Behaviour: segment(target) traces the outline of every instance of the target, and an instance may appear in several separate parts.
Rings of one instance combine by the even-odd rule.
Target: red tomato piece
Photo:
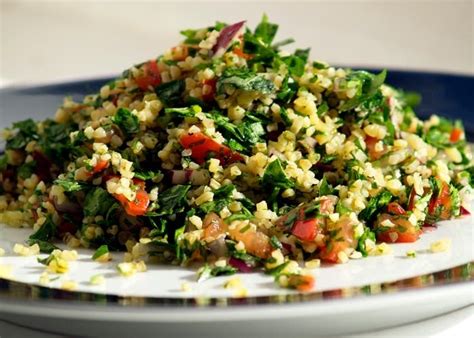
[[[451,217],[452,202],[451,202],[449,185],[446,182],[442,181],[440,190],[437,195],[433,195],[430,201],[428,208],[428,214],[432,216],[438,216],[440,220],[445,220]],[[439,215],[436,215],[438,208],[441,208],[441,211]]]
[[[375,148],[376,145],[380,140],[376,138],[370,136],[366,136],[365,141],[367,148],[368,153],[371,160],[377,160],[384,154],[385,150],[385,146],[384,145],[384,150],[380,151],[377,151]]]
[[[136,82],[139,88],[145,91],[151,87],[149,86],[154,87],[158,86],[161,82],[161,78],[159,70],[157,64],[155,60],[151,60],[143,66],[144,75],[139,77],[135,78],[135,82]]]
[[[181,137],[180,142],[183,147],[192,151],[191,157],[199,164],[203,164],[208,157],[212,156],[220,160],[222,164],[228,164],[243,160],[243,157],[238,153],[233,151],[226,146],[218,143],[208,136],[207,136],[202,133],[196,133],[194,134],[188,134]]]
[[[310,219],[308,220],[300,220],[296,221],[292,229],[292,234],[299,238],[300,239],[306,241],[310,241],[314,240],[317,234],[317,220],[315,219]]]
[[[233,50],[233,53],[240,57],[245,59],[248,60],[252,58],[252,55],[247,53],[243,52],[243,49],[239,47],[235,47]]]
[[[61,237],[67,233],[73,234],[76,232],[77,228],[78,227],[74,224],[66,221],[64,221],[60,223],[58,227],[58,233],[60,237]]]
[[[203,85],[206,85],[210,87],[212,89],[208,92],[206,91],[202,96],[203,100],[207,102],[213,100],[215,96],[216,88],[216,79],[208,79],[203,81]]]
[[[35,172],[39,178],[43,181],[48,181],[51,177],[51,171],[52,163],[42,152],[38,151],[34,151],[32,154],[33,159],[36,163],[35,168]]]
[[[102,160],[98,162],[97,163],[92,170],[92,172],[93,174],[98,173],[104,170],[109,167],[109,162],[104,160]]]
[[[459,141],[460,140],[463,133],[463,130],[455,127],[455,128],[452,129],[450,136],[450,142],[454,143]]]
[[[298,290],[299,291],[305,292],[309,291],[313,289],[315,284],[315,280],[314,276],[310,275],[290,275],[288,278],[288,286],[289,286]]]
[[[185,45],[180,45],[178,49],[178,47],[173,47],[171,50],[172,57],[174,61],[184,61],[187,57],[189,54],[189,50],[187,46]]]
[[[402,215],[406,213],[406,212],[402,206],[398,203],[396,202],[392,202],[388,204],[387,209],[390,214],[397,215]]]
[[[353,248],[358,244],[354,239],[354,222],[348,217],[343,217],[335,224],[329,230],[334,233],[337,229],[337,233],[330,238],[326,245],[322,250],[320,254],[321,259],[328,262],[334,263],[338,263],[338,256],[339,252],[343,251],[348,248]]]
[[[419,237],[420,233],[420,229],[419,229],[408,221],[407,217],[402,215],[396,215],[382,214],[378,219],[376,225],[376,231],[378,227],[379,228],[377,232],[377,240],[379,241],[391,243],[400,243],[415,242]],[[381,223],[387,219],[391,221],[394,225],[393,227],[383,231],[380,231],[382,226]]]
[[[131,216],[141,216],[145,214],[149,204],[150,200],[148,194],[143,190],[138,190],[134,201],[129,201],[124,195],[118,194],[114,195],[116,199],[120,202],[124,209],[127,214]]]
[[[419,237],[419,233],[403,233],[393,230],[395,231],[389,231],[383,232],[377,235],[377,239],[380,241],[390,243],[406,243],[415,242]],[[397,236],[392,235],[392,237],[391,237],[390,233],[395,233],[396,235]],[[395,240],[391,239],[393,238],[397,238]]]

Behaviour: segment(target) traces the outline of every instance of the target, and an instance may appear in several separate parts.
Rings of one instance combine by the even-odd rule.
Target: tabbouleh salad
[[[265,16],[254,30],[244,27],[244,22],[229,25],[219,22],[210,28],[182,30],[185,40],[159,57],[132,67],[81,102],[66,98],[53,119],[36,122],[30,119],[16,123],[4,132],[6,147],[0,158],[0,221],[14,226],[32,225],[34,232],[27,242],[48,253],[55,249],[54,241],[61,240],[71,247],[96,248],[94,259],[105,262],[110,251],[124,250],[126,263],[118,264],[123,274],[133,270],[144,271],[144,261],[183,265],[201,264],[200,278],[259,270],[272,274],[280,285],[304,291],[312,288],[315,279],[305,268],[318,266],[319,262],[344,263],[349,260],[382,253],[389,249],[386,243],[415,242],[422,233],[422,227],[467,213],[473,184],[473,163],[461,121],[452,122],[437,116],[421,122],[413,109],[420,97],[385,84],[386,70],[374,75],[366,71],[337,68],[309,59],[309,49],[297,49],[291,54],[280,49],[293,39],[274,42],[278,27]],[[60,261],[53,255],[41,263],[61,268]]]

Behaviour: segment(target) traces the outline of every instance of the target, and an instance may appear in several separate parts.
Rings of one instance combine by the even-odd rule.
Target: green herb
[[[297,92],[298,88],[298,86],[296,82],[291,77],[287,75],[284,79],[282,83],[282,85],[277,94],[277,98],[283,102],[284,103],[289,103],[293,98]],[[280,108],[284,109],[284,106]]]
[[[282,271],[286,268],[290,261],[287,261],[271,269],[266,269],[265,273],[273,276],[277,276],[281,274]]]
[[[158,182],[162,180],[164,176],[162,172],[160,170],[152,171],[154,170],[149,170],[147,171],[135,172],[134,177],[142,180],[153,180],[154,182]]]
[[[158,203],[159,207],[154,216],[172,215],[180,212],[184,211],[185,207],[186,199],[186,195],[190,188],[190,185],[175,185],[159,194],[158,199]]]
[[[369,239],[373,241],[375,244],[376,239],[375,238],[375,233],[368,228],[366,226],[363,233],[358,240],[358,243],[357,250],[362,253],[362,254],[365,258],[368,254],[367,250],[366,249],[366,240]]]
[[[290,118],[289,117],[287,110],[283,107],[281,107],[280,112],[280,116],[282,120],[287,127],[292,125],[292,122]]]
[[[18,168],[17,174],[20,178],[25,179],[29,178],[35,171],[36,167],[36,163],[35,161],[31,161],[26,163],[25,163]]]
[[[241,68],[226,68],[221,76],[218,80],[216,86],[217,94],[220,95],[225,93],[225,88],[230,88],[239,89],[245,91],[254,91],[266,94],[272,93],[275,89],[273,82],[264,78],[263,76],[255,74],[255,73],[247,69]]]
[[[75,180],[73,176],[70,176],[63,179],[56,179],[53,183],[60,186],[67,192],[74,192],[83,190],[85,187],[85,185],[80,183]]]
[[[100,187],[97,187],[92,189],[87,193],[85,197],[83,209],[84,211],[84,215],[89,216],[105,215],[113,205],[116,201],[107,191]]]
[[[328,112],[329,108],[328,104],[325,102],[324,102],[318,107],[317,112],[317,114],[321,117],[325,115]]]
[[[2,171],[6,170],[8,163],[8,158],[6,154],[2,154],[1,156],[0,154],[0,171]]]
[[[280,160],[276,159],[269,164],[265,170],[262,181],[264,185],[275,187],[285,188],[292,188],[294,185],[293,181],[290,180],[285,173]]]
[[[360,212],[359,217],[360,219],[369,223],[375,218],[378,213],[382,212],[385,206],[387,206],[393,197],[393,195],[389,191],[385,190],[381,192],[376,196],[371,198],[368,203],[367,207]]]
[[[313,61],[312,66],[314,67],[312,68],[319,69],[327,69],[329,67],[327,63],[317,61]]]
[[[376,75],[370,73],[365,71],[354,71],[350,73],[347,77],[347,81],[357,81],[359,84],[359,91],[356,96],[344,103],[340,108],[341,112],[342,111],[352,110],[368,99],[377,92],[379,88],[384,82],[387,74],[386,70],[383,70],[382,72]]]
[[[45,253],[50,253],[54,250],[59,249],[58,247],[51,243],[47,241],[43,240],[30,238],[27,242],[28,245],[31,246],[37,243],[40,249],[40,252]]]
[[[53,238],[56,232],[56,228],[57,228],[56,224],[52,221],[52,219],[51,215],[48,215],[45,221],[38,230],[29,237],[30,240],[34,240],[47,241]]]
[[[214,196],[213,201],[206,202],[200,206],[200,209],[203,210],[206,214],[212,211],[219,212],[225,207],[232,201],[232,194],[235,189],[235,185],[229,184],[228,185],[224,185],[214,191]]]
[[[323,178],[321,181],[319,189],[319,196],[331,195],[333,190],[331,185],[329,185],[327,181],[326,176],[323,176]]]
[[[347,207],[343,204],[341,200],[340,199],[337,203],[335,208],[336,212],[340,214],[340,215],[344,215],[350,213],[351,211],[351,209]]]
[[[37,140],[38,139],[36,123],[31,119],[26,120],[17,122],[12,124],[14,129],[18,129],[18,133],[14,136],[7,140],[7,149],[20,149],[25,147],[27,143],[33,140]]]
[[[245,153],[251,153],[251,147],[262,140],[261,137],[266,134],[262,122],[255,122],[255,117],[252,117],[252,121],[248,120],[245,120],[241,123],[237,125],[232,122],[220,112],[215,110],[206,115],[215,121],[217,128],[227,139],[227,143],[231,149]]]
[[[104,244],[105,245],[101,245],[94,253],[92,257],[92,260],[95,260],[104,255],[108,253],[109,253],[109,251],[108,246]]]
[[[278,249],[282,249],[283,247],[281,243],[277,237],[276,236],[272,236],[270,239],[270,242],[273,248]]]
[[[116,113],[112,119],[112,121],[116,124],[127,134],[134,134],[138,132],[140,130],[139,125],[139,121],[137,116],[131,113],[128,109],[124,108],[119,108]]]
[[[421,103],[422,99],[421,95],[417,92],[411,91],[406,92],[399,89],[398,92],[400,95],[399,99],[401,102],[403,106],[408,106],[414,108],[416,107]]]
[[[270,23],[266,14],[264,14],[261,21],[257,26],[254,33],[255,37],[261,40],[264,44],[269,45],[271,44],[278,30],[278,25],[273,23]]]
[[[196,115],[196,113],[202,112],[202,108],[197,105],[193,105],[189,107],[177,108],[165,108],[165,114],[170,114],[181,117],[192,117]]]
[[[207,264],[206,263],[198,272],[198,282],[201,282],[210,278],[213,277],[225,275],[231,275],[236,273],[237,269],[229,265],[223,266],[224,267],[216,266],[212,268]]]
[[[279,61],[283,62],[287,67],[290,74],[295,76],[300,77],[304,74],[305,65],[307,61],[310,49],[304,49],[306,50],[297,49],[294,54],[276,59],[276,63],[274,67],[275,69],[279,69]]]
[[[168,106],[174,106],[178,105],[182,99],[182,95],[185,89],[185,85],[184,80],[174,80],[160,85],[155,88],[155,92],[160,99],[162,101]]]

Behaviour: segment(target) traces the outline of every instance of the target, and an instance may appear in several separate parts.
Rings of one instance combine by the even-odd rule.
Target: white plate
[[[0,280],[0,317],[9,320],[52,331],[84,335],[99,331],[101,335],[117,332],[133,334],[138,330],[145,335],[155,333],[164,337],[173,332],[179,336],[194,332],[209,336],[236,335],[254,332],[264,332],[274,336],[289,336],[296,326],[299,334],[310,334],[316,331],[320,334],[336,334],[377,329],[426,318],[473,303],[473,283],[463,281],[472,281],[469,262],[474,261],[473,242],[473,221],[472,216],[441,223],[437,229],[424,233],[417,243],[392,244],[393,254],[351,261],[343,265],[327,265],[315,270],[316,286],[313,292],[301,294],[276,287],[271,277],[260,273],[238,274],[248,291],[248,297],[235,299],[235,290],[223,289],[223,282],[236,276],[220,277],[197,283],[195,270],[166,266],[149,266],[149,271],[127,278],[119,276],[114,267],[121,261],[120,254],[115,254],[112,263],[102,264],[91,261],[92,250],[80,250],[79,260],[71,264],[71,270],[46,288],[37,286],[40,274],[45,268],[37,262],[37,257],[22,257],[12,254],[13,244],[24,241],[31,229],[15,229],[0,225],[0,244],[7,252],[0,260],[0,265],[12,265],[12,281]],[[451,250],[433,254],[428,250],[431,243],[441,239],[451,239]],[[107,282],[101,286],[89,286],[89,277],[96,274],[104,274]],[[75,280],[78,286],[75,293],[58,289],[64,280]],[[413,259],[406,258],[407,250],[415,250],[418,256]],[[183,282],[192,286],[189,292],[180,291]],[[451,268],[465,264],[460,268]]]
[[[36,285],[43,267],[38,264],[35,257],[18,257],[11,254],[13,243],[25,241],[31,230],[0,227],[0,247],[7,249],[7,255],[0,258],[0,265],[12,265],[14,281],[0,279],[0,319],[7,320],[26,326],[72,335],[178,337],[182,336],[229,337],[247,336],[270,337],[321,336],[368,331],[416,321],[453,310],[474,303],[473,275],[470,262],[474,261],[473,236],[473,218],[467,218],[442,223],[436,231],[425,233],[417,243],[393,245],[394,255],[349,261],[346,265],[324,266],[314,272],[316,279],[316,289],[309,293],[301,294],[276,287],[271,277],[258,273],[239,276],[250,293],[244,298],[234,298],[233,291],[224,289],[222,284],[231,277],[219,277],[199,284],[195,282],[195,271],[177,267],[149,266],[149,271],[126,279],[117,275],[114,267],[122,258],[114,253],[114,261],[106,265],[90,262],[91,251],[80,251],[80,260],[71,264],[71,272],[52,283],[50,289]],[[389,80],[394,86],[419,91],[427,97],[418,109],[422,113],[450,113],[463,120],[468,132],[472,135],[471,77],[409,72],[391,71]],[[97,79],[89,81],[66,83],[40,87],[0,89],[0,128],[8,126],[11,122],[31,117],[41,119],[51,115],[66,94],[80,99],[84,94],[97,91],[108,79]],[[451,251],[434,254],[426,252],[432,242],[444,238],[452,239]],[[88,285],[90,275],[104,273],[107,281],[104,286],[94,287]],[[78,288],[74,293],[58,289],[64,280],[76,280]],[[411,248],[419,252],[416,259],[407,259],[404,254]],[[179,290],[183,282],[190,283],[192,291],[186,293]]]

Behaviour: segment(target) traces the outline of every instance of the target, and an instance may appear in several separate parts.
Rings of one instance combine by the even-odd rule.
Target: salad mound
[[[385,84],[386,70],[374,75],[368,71],[334,68],[323,62],[309,60],[309,49],[297,49],[291,54],[280,49],[293,39],[274,42],[278,27],[265,16],[254,30],[245,27],[243,21],[230,25],[219,22],[209,28],[182,30],[185,40],[159,57],[132,67],[80,103],[66,97],[53,119],[36,122],[30,119],[16,123],[5,131],[6,149],[0,160],[0,222],[17,226],[30,225],[35,230],[27,242],[47,252],[55,250],[54,241],[60,240],[72,247],[99,248],[97,255],[114,250],[127,250],[126,259],[131,262],[142,260],[184,265],[201,264],[201,278],[262,269],[274,276],[280,285],[301,290],[311,289],[315,278],[302,266],[315,267],[320,262],[339,263],[388,251],[386,243],[413,242],[421,236],[423,227],[467,213],[473,184],[474,168],[461,121],[451,122],[437,115],[424,122],[418,119],[413,109],[420,97]]]

